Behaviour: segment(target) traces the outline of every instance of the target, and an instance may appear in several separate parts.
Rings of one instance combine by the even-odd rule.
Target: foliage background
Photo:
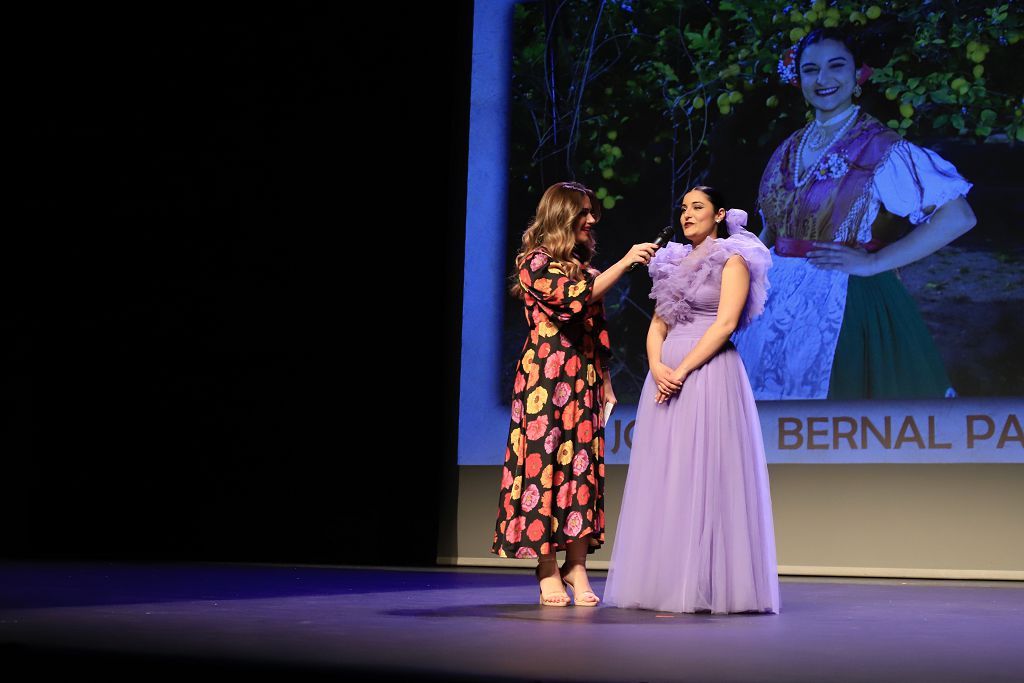
[[[1024,74],[1018,66],[1024,56],[1024,21],[1019,4],[947,1],[836,2],[724,2],[547,0],[516,5],[512,93],[509,240],[509,268],[521,233],[540,194],[551,183],[573,177],[595,188],[607,211],[598,235],[604,264],[612,261],[635,241],[651,239],[662,226],[677,219],[674,208],[687,188],[703,181],[723,188],[733,205],[750,211],[752,232],[761,229],[754,208],[758,180],[772,149],[811,115],[798,89],[779,78],[780,58],[808,31],[829,25],[854,32],[862,48],[861,60],[874,70],[860,100],[865,109],[915,143],[937,149],[964,171],[964,159],[991,156],[1016,160],[1011,168],[1019,188],[1020,149],[1024,138]],[[622,281],[607,301],[617,359],[613,372],[621,399],[636,400],[646,369],[643,341],[651,307],[648,276],[640,270]],[[1008,208],[1020,214],[1019,198],[1003,197],[1004,212],[956,243],[990,250]],[[510,387],[511,367],[522,343],[521,312],[514,300],[507,306],[505,384]],[[1002,244],[1002,263],[1019,260],[1019,246]],[[946,284],[925,278],[922,286],[940,296]],[[976,393],[989,393],[982,380],[977,385]]]

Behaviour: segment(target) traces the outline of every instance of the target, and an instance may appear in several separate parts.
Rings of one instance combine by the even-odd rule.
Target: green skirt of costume
[[[942,359],[914,301],[893,271],[868,277],[850,276],[844,317],[835,352],[828,395],[828,399],[881,399],[944,398],[952,390]]]

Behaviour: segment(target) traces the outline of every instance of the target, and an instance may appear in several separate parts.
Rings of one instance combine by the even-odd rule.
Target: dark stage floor
[[[202,670],[279,678],[301,673],[335,677],[340,674],[439,680],[718,681],[1024,681],[1024,584],[1007,582],[784,580],[781,615],[676,615],[634,610],[539,607],[532,577],[521,570],[405,570],[200,564],[0,563],[0,661],[9,666],[31,665],[39,674],[70,666],[78,673],[130,674],[179,679]],[[604,573],[594,572],[596,590],[603,591]]]

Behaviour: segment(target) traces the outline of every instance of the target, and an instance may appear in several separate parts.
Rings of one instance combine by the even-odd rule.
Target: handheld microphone
[[[663,228],[652,242],[660,248],[669,242],[675,230],[675,224],[670,224]],[[630,272],[640,264],[639,262],[635,262],[627,268],[627,272]]]

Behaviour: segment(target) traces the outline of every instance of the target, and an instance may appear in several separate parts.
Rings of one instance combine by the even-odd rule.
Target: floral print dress
[[[515,375],[510,426],[500,487],[498,512],[492,551],[502,557],[531,558],[566,548],[570,542],[585,538],[591,552],[603,543],[605,523],[603,504],[604,474],[603,378],[611,355],[602,302],[590,302],[596,270],[588,269],[581,280],[571,280],[559,263],[541,248],[527,254],[517,277],[525,290],[524,303],[529,332]]]

